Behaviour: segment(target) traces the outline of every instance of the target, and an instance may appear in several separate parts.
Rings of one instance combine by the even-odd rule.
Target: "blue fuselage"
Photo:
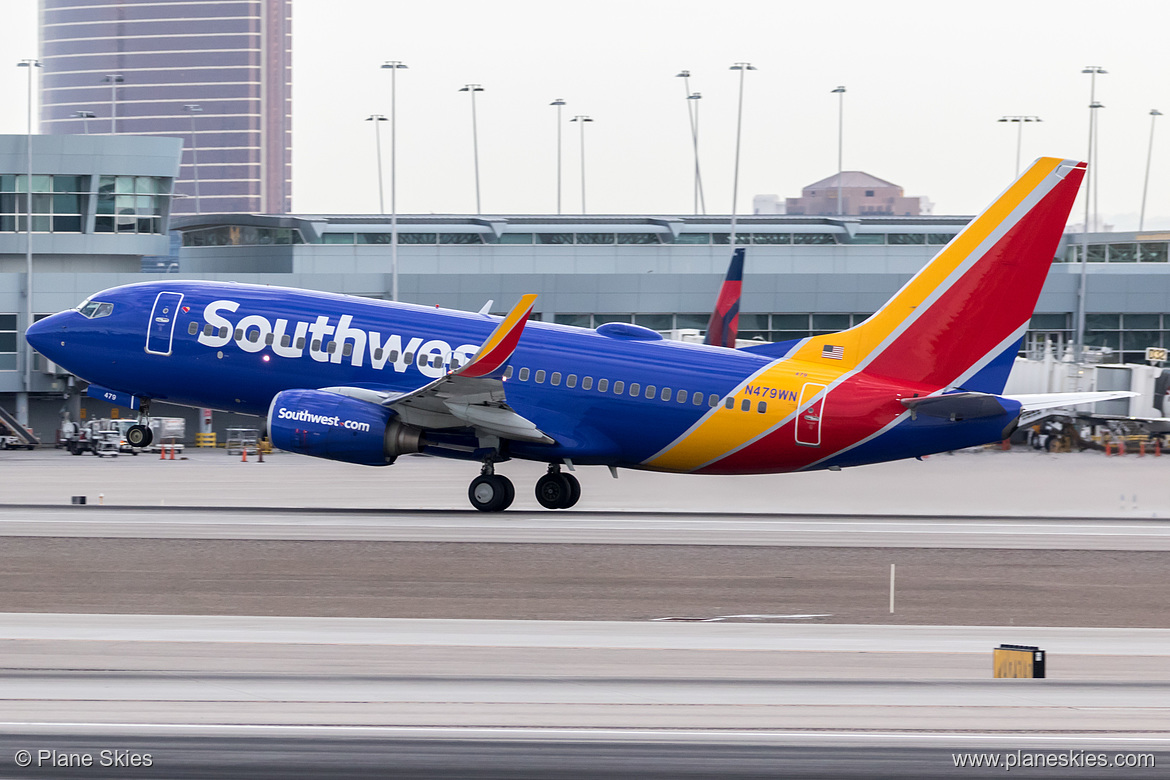
[[[854,395],[831,394],[840,370],[808,363],[778,361],[775,349],[768,354],[668,341],[634,327],[604,332],[532,321],[509,359],[504,387],[507,406],[554,442],[508,441],[499,455],[547,461],[721,473],[761,473],[876,462],[968,446],[996,439],[1014,418],[1014,411],[967,423],[907,416],[898,399],[937,390],[875,377],[863,379]],[[97,293],[88,305],[44,319],[29,330],[29,340],[41,353],[89,382],[141,398],[263,416],[278,393],[292,389],[356,388],[391,395],[413,392],[469,360],[500,323],[498,317],[301,290],[241,284],[165,281],[129,285]],[[427,432],[435,454],[481,458],[482,438],[469,426]],[[896,421],[876,438],[868,434],[877,418]],[[737,462],[722,460],[750,445],[754,454]],[[809,387],[823,390],[829,401],[810,402]]]
[[[453,357],[469,357],[500,322],[497,317],[300,290],[223,283],[170,281],[135,284],[96,294],[91,300],[113,303],[110,315],[93,320],[72,309],[39,322],[33,335],[38,350],[89,382],[158,401],[263,416],[276,393],[289,389],[352,386],[406,394],[448,371]],[[707,412],[711,395],[721,399],[770,360],[762,356],[686,343],[605,337],[591,330],[532,321],[511,359],[512,375],[506,382],[507,404],[557,441],[555,445],[513,444],[512,455],[634,465],[660,450]],[[160,293],[175,294],[174,312],[153,312]],[[646,402],[647,387],[654,387],[655,403]]]

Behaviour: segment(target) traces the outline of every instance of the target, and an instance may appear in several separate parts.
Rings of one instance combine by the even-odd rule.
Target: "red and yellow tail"
[[[865,323],[841,333],[812,338],[790,357],[930,386],[948,386],[993,393],[1002,392],[1018,344],[1023,336],[1054,258],[1085,169],[1085,163],[1042,157]]]
[[[716,407],[643,465],[661,470],[738,472],[799,469],[823,462],[888,428],[905,411],[892,387],[927,396],[949,388],[988,393],[1001,392],[1054,257],[1086,167],[1077,161],[1041,158],[870,318],[851,330],[802,340],[790,352],[747,377],[735,391],[736,401],[729,407]],[[791,403],[770,405],[768,414],[738,414],[741,399],[760,387],[780,390]],[[824,439],[813,441],[794,432],[800,413],[835,422],[826,426]]]

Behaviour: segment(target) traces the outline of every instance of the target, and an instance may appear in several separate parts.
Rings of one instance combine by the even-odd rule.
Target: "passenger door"
[[[150,316],[145,351],[152,354],[170,355],[172,351],[172,341],[176,318],[183,295],[178,293],[164,292],[158,294]]]
[[[795,431],[795,440],[798,445],[806,446],[819,447],[821,442],[821,431],[824,400],[824,395],[820,395],[813,403],[799,412],[796,422]],[[813,397],[825,390],[825,385],[814,383],[805,383],[802,388],[798,405],[798,409],[802,407]]]

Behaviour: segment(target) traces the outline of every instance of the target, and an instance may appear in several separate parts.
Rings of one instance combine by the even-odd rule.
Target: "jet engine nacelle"
[[[268,416],[268,430],[273,446],[300,454],[365,465],[388,466],[401,454],[421,451],[424,444],[421,430],[404,424],[389,410],[379,405],[330,392],[308,389],[283,391],[273,399]]]

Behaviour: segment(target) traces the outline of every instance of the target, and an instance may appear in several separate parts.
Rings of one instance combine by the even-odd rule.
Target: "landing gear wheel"
[[[571,474],[561,474],[568,481],[570,488],[570,492],[567,501],[560,507],[565,509],[570,508],[578,502],[581,496],[581,487],[579,482],[575,476]]]
[[[141,424],[136,424],[127,429],[126,434],[127,443],[136,448],[143,448],[147,447],[152,443],[153,437],[153,433],[149,427]]]
[[[493,474],[483,474],[474,479],[469,486],[468,495],[470,502],[477,510],[487,512],[497,512],[505,510],[513,501],[515,494],[514,485],[505,476]]]
[[[535,493],[538,502],[544,507],[550,509],[564,509],[573,506],[580,497],[580,485],[574,476],[557,472],[550,472],[541,477],[536,484]]]

